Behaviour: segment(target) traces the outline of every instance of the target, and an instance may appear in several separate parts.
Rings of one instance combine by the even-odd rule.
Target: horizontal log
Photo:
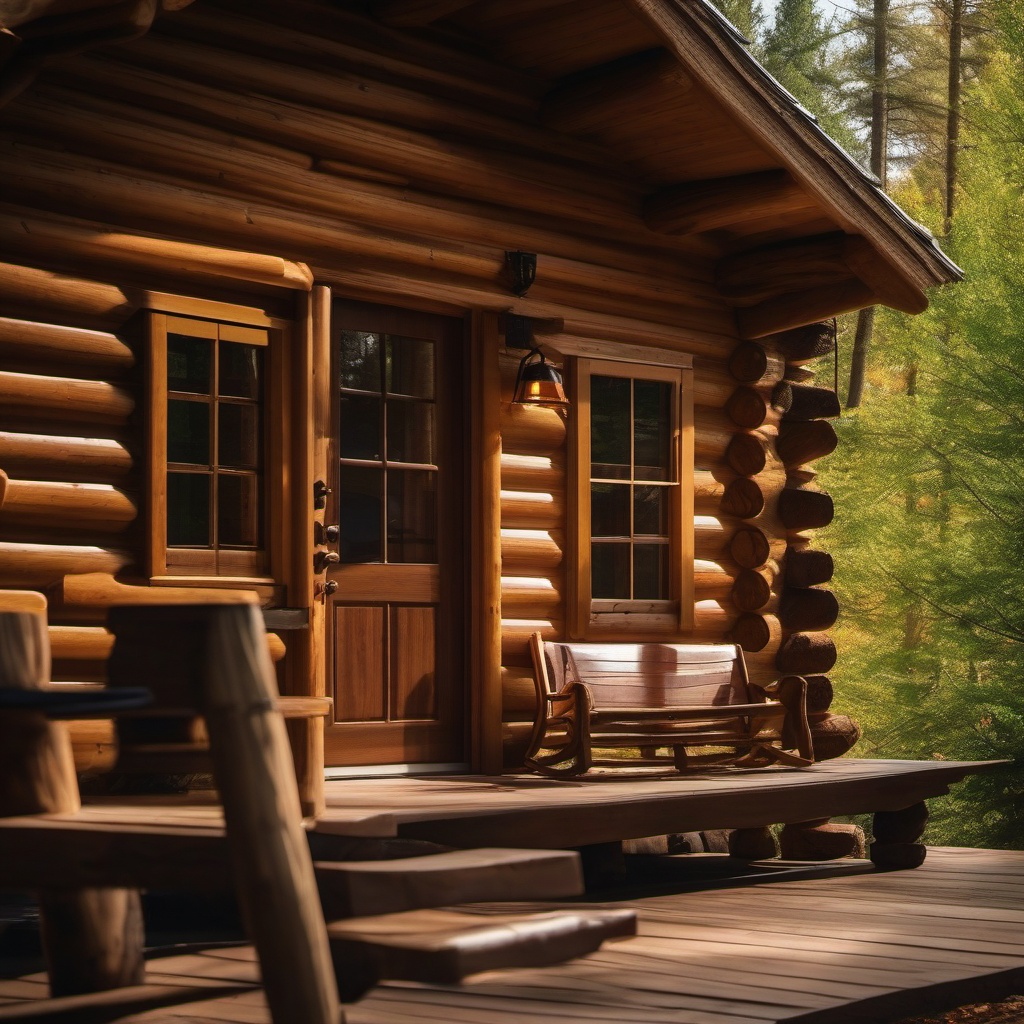
[[[781,673],[795,673],[805,675],[826,673],[835,665],[837,657],[835,643],[827,633],[794,633],[783,641],[776,659],[776,666]]]
[[[559,620],[535,619],[501,618],[501,655],[503,664],[529,658],[529,645],[532,635],[538,631],[544,640],[556,640],[564,636],[564,624]]]
[[[694,539],[695,555],[698,559],[717,560],[723,556],[729,549],[729,542],[733,532],[732,522],[717,515],[694,515]]]
[[[554,579],[543,577],[503,576],[501,580],[501,604],[503,616],[510,618],[544,619],[561,618],[563,597],[560,587]]]
[[[697,468],[712,468],[721,462],[737,429],[722,411],[699,407],[695,407],[694,436],[695,463]]]
[[[800,466],[824,457],[834,451],[838,443],[838,436],[832,424],[826,420],[814,420],[800,423],[784,423],[780,429],[775,445],[777,456],[788,466]]]
[[[59,591],[63,604],[75,606],[106,607],[117,604],[219,604],[258,603],[258,595],[252,590],[177,586],[150,586],[145,580],[135,584],[127,584],[117,580],[112,574],[99,572],[76,575],[70,574],[63,577]]]
[[[827,492],[808,489],[787,487],[781,493],[778,503],[778,514],[781,521],[788,530],[797,531],[822,528],[828,525],[834,517],[834,502]]]
[[[726,178],[719,178],[670,186],[648,197],[644,205],[644,219],[650,230],[671,235],[687,235],[729,226],[751,219],[812,208],[814,204],[798,184],[784,171],[767,171]]]
[[[782,595],[779,613],[780,621],[787,630],[818,631],[829,629],[836,621],[839,614],[839,604],[835,594],[829,590],[817,588],[792,588],[787,586]]]
[[[832,683],[829,677],[821,674],[806,676],[807,686],[807,714],[817,714],[826,712],[830,707],[834,697],[834,691]]]
[[[111,439],[34,434],[0,431],[0,466],[12,476],[49,480],[84,480],[96,483],[105,483],[121,479],[132,470],[133,459],[122,443]]]
[[[375,0],[372,7],[372,14],[382,23],[397,27],[423,27],[457,12],[462,9],[471,5],[474,0]]]
[[[642,111],[661,108],[673,102],[690,89],[692,82],[675,56],[663,50],[646,51],[631,60],[601,69],[601,74],[591,74],[558,86],[542,100],[539,113],[542,123],[560,133],[598,136],[624,122],[634,122]]]
[[[756,432],[741,432],[735,434],[729,439],[725,452],[725,461],[729,467],[742,476],[755,476],[766,468],[769,460],[769,452],[773,442],[767,435]]]
[[[79,626],[51,626],[49,628],[51,655],[54,660],[104,660],[108,658],[113,645],[113,635],[103,627]]]
[[[757,517],[765,508],[765,495],[761,487],[756,480],[745,477],[739,477],[729,483],[725,488],[721,504],[721,511],[728,515],[734,516],[741,519],[751,519]]]
[[[729,469],[712,471],[708,470],[695,470],[693,475],[694,483],[694,510],[696,514],[708,514],[713,515],[721,511],[721,502],[725,492],[726,482],[732,479],[732,474]],[[724,481],[718,478],[724,476]]]
[[[556,409],[508,404],[502,406],[499,427],[501,431],[503,449],[515,454],[537,453],[550,455],[563,449],[566,442],[566,420]]]
[[[783,356],[788,364],[798,364],[820,358],[833,352],[836,345],[836,330],[831,321],[813,323],[777,334],[767,339]]]
[[[765,564],[771,556],[771,543],[768,537],[762,529],[752,526],[745,526],[736,530],[732,536],[729,545],[729,550],[732,557],[740,566],[749,569],[756,569]]]
[[[513,715],[518,720],[532,720],[537,706],[537,692],[532,668],[517,666],[503,666],[501,670],[502,700],[502,715],[506,721],[511,720]]]
[[[740,612],[757,612],[768,604],[772,597],[772,588],[776,573],[774,566],[761,566],[757,568],[742,568],[736,576],[731,593],[732,602]]]
[[[746,652],[760,652],[782,636],[782,628],[776,616],[751,613],[741,613],[729,633],[730,640],[737,644]]]
[[[724,364],[720,360],[703,357],[694,360],[693,386],[692,390],[694,404],[699,407],[707,407],[715,409],[723,408],[738,384]]]
[[[836,283],[781,295],[753,306],[736,309],[736,323],[740,337],[747,340],[756,339],[820,321],[824,318],[855,311],[873,304],[874,297],[870,288],[852,276]]]
[[[122,388],[103,382],[0,371],[0,415],[9,427],[12,418],[19,416],[50,419],[58,421],[84,421],[108,424],[124,424],[133,411],[135,403],[131,394]]]
[[[748,386],[742,386],[735,389],[726,401],[725,410],[731,420],[738,426],[745,429],[753,429],[761,426],[769,416],[769,404],[764,395],[755,388]]]
[[[696,559],[693,568],[693,585],[697,601],[710,600],[727,600],[733,591],[736,577],[736,572],[716,561],[704,559]]]
[[[0,244],[29,255],[28,262],[58,260],[89,264],[94,261],[132,272],[149,271],[155,274],[171,274],[202,279],[213,277],[307,291],[312,287],[312,274],[307,266],[270,255],[251,253],[110,230],[102,226],[83,221],[45,219],[27,212],[9,213],[0,208]]]
[[[723,602],[715,599],[701,599],[694,603],[694,627],[685,633],[680,633],[678,615],[673,613],[630,612],[614,613],[603,613],[591,620],[589,635],[609,642],[632,641],[645,637],[662,638],[675,642],[684,642],[691,640],[698,642],[723,640],[735,620],[735,612]]]
[[[131,564],[133,558],[128,552],[96,546],[45,544],[26,544],[0,541],[0,583],[7,585],[46,587],[57,583],[67,574],[90,573],[94,572],[115,573]]]
[[[502,529],[500,543],[503,570],[536,571],[540,572],[557,567],[562,563],[564,552],[564,535],[559,531],[512,529]]]
[[[564,486],[565,460],[559,455],[522,455],[503,451],[501,455],[500,470],[502,487],[514,490],[525,490],[554,491]]]
[[[501,517],[501,526],[511,528],[538,529],[555,529],[564,526],[566,510],[564,492],[550,493],[539,491],[516,491],[503,489],[500,493]]]
[[[31,321],[44,320],[71,324],[78,327],[118,328],[138,309],[142,301],[139,293],[129,292],[113,286],[49,271],[2,262],[0,266],[0,305],[9,317]]]
[[[825,760],[840,757],[851,749],[861,737],[861,727],[852,719],[844,715],[827,714],[810,720],[812,740],[816,760]]]
[[[10,361],[16,361],[19,369],[31,364],[33,369],[52,368],[54,360],[59,360],[63,366],[68,363],[93,368],[97,375],[115,374],[129,370],[135,365],[135,356],[131,348],[112,333],[23,320],[0,317],[0,352],[5,358],[5,362],[11,369]]]
[[[786,388],[788,396],[784,417],[788,421],[804,421],[835,418],[842,414],[838,396],[833,389],[792,383],[787,381],[780,385]]]
[[[827,582],[832,579],[834,571],[834,562],[831,553],[807,548],[797,548],[790,546],[787,550],[785,558],[785,579],[787,587],[804,588]]]
[[[138,510],[134,500],[122,490],[106,484],[40,482],[7,478],[7,474],[0,470],[0,520],[5,522],[30,521],[44,525],[48,523],[56,529],[68,524],[74,526],[81,524],[90,529],[119,532],[137,518]]]

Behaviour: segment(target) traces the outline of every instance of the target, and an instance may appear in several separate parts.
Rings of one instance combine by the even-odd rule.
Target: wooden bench
[[[537,691],[537,712],[525,766],[544,774],[559,777],[582,775],[595,764],[642,765],[672,763],[678,770],[709,765],[757,766],[775,763],[803,768],[813,762],[812,742],[806,715],[806,679],[791,674],[764,688],[749,681],[741,649],[734,645],[691,645],[656,643],[594,643],[545,641],[538,632],[531,639]],[[638,749],[639,758],[615,752],[595,760],[594,748],[609,750]],[[671,756],[658,754],[667,746]]]

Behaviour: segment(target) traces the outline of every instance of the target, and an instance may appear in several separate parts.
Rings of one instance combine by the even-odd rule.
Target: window
[[[262,328],[158,314],[151,314],[150,410],[152,575],[263,577],[268,571],[266,555],[267,510],[266,455],[269,330]]]
[[[606,360],[579,359],[576,366],[575,433],[576,495],[576,581],[575,635],[585,636],[593,632],[671,632],[692,628],[692,584],[692,400],[688,383],[689,368],[681,366],[649,366]]]

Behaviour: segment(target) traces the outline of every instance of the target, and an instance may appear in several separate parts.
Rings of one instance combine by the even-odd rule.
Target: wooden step
[[[636,934],[636,916],[633,910],[565,911],[537,914],[508,914],[443,910],[423,910],[329,923],[327,930],[342,1000],[351,1001],[382,980],[401,980],[453,984],[472,974],[494,969],[548,966],[593,952],[606,940]]]
[[[583,880],[578,853],[565,851],[499,849],[484,848],[446,852],[391,860],[333,862],[317,861],[315,867],[325,917],[329,920],[483,901],[536,900],[570,897],[583,893]]]

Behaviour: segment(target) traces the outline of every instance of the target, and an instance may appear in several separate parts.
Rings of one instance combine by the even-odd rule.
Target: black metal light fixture
[[[509,273],[512,292],[519,298],[524,298],[529,289],[535,281],[537,268],[537,254],[523,251],[505,251],[506,266]]]
[[[553,365],[547,362],[545,356],[538,348],[534,347],[520,360],[512,402],[516,404],[563,408],[568,408],[570,404],[565,394],[561,374]]]

